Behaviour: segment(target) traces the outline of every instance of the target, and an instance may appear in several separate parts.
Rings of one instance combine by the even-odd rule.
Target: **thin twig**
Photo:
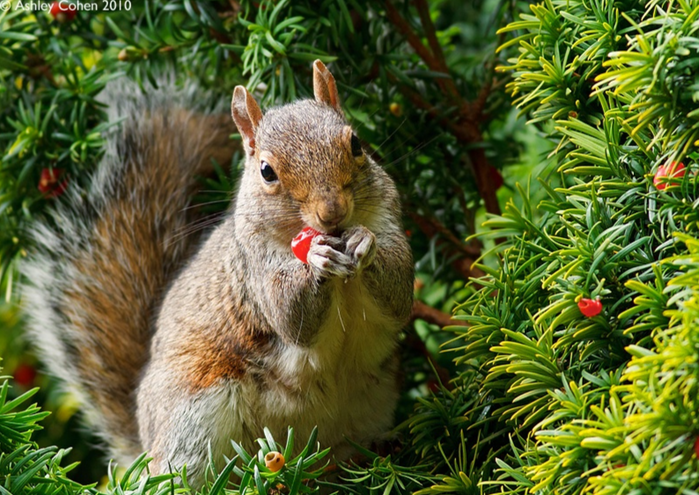
[[[449,77],[441,80],[442,85],[445,87],[449,94],[447,96],[451,97],[460,108],[468,105],[458,91],[448,68],[442,48],[436,36],[436,31],[429,12],[429,8],[425,0],[415,0],[416,5],[424,31],[440,72],[449,75]]]
[[[415,4],[421,20],[428,41],[433,54],[441,67],[441,71],[447,73],[449,72],[445,60],[442,48],[436,36],[436,31],[430,16],[428,3],[424,0],[415,0]]]
[[[391,23],[395,25],[398,30],[405,38],[418,55],[432,71],[440,71],[440,65],[437,60],[424,45],[420,39],[407,22],[398,11],[390,0],[386,0],[385,3],[387,17]]]
[[[386,0],[385,3],[387,17],[391,23],[395,25],[398,30],[406,39],[410,45],[431,71],[444,73],[447,77],[441,78],[437,78],[435,81],[444,95],[449,98],[453,99],[455,104],[459,108],[465,104],[458,91],[445,63],[441,63],[439,57],[443,55],[440,48],[439,55],[433,54],[423,43],[419,37],[403,17],[390,0]],[[434,28],[428,14],[428,20],[434,31]]]
[[[415,300],[413,304],[411,315],[411,320],[420,319],[428,323],[438,325],[439,327],[452,326],[467,326],[465,322],[452,319],[450,315],[435,308],[431,307],[419,300]]]
[[[485,273],[475,266],[474,256],[468,254],[468,250],[475,250],[460,242],[452,234],[450,235],[456,240],[455,244],[451,239],[446,236],[442,239],[437,240],[436,246],[444,246],[444,253],[446,258],[454,258],[451,262],[452,268],[456,271],[466,280],[482,277]],[[421,230],[429,239],[441,232],[428,222],[420,220],[420,216],[413,212],[408,212]]]
[[[390,81],[397,84],[399,89],[411,102],[414,106],[425,111],[430,118],[434,120],[465,144],[474,144],[482,142],[482,135],[477,123],[469,120],[464,120],[458,124],[444,116],[438,109],[424,99],[418,92],[400,83],[395,77],[388,73]],[[468,151],[474,173],[479,194],[484,201],[487,212],[498,215],[501,213],[495,190],[491,186],[491,166],[481,146],[471,146]]]
[[[457,250],[466,255],[472,257],[476,257],[480,255],[480,247],[467,244],[463,242],[450,230],[435,218],[427,217],[411,210],[408,214],[424,234],[431,238],[438,234],[440,234],[448,240]]]

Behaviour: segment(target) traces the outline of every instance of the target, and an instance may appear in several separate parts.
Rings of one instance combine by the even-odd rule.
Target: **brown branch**
[[[492,76],[488,81],[483,84],[475,101],[471,104],[469,109],[470,113],[470,118],[473,120],[480,120],[487,101],[487,99],[490,94],[492,86]]]
[[[444,116],[438,109],[424,99],[418,92],[400,83],[395,77],[388,73],[390,81],[397,84],[400,90],[411,102],[414,106],[425,111],[430,118],[434,120],[456,137],[459,141],[470,145],[482,142],[482,136],[477,123],[470,120],[461,121],[460,125]],[[479,195],[483,198],[486,209],[489,213],[499,215],[501,212],[497,198],[496,192],[491,186],[491,168],[483,149],[476,146],[471,146],[468,152],[473,168]]]
[[[486,79],[475,101],[471,104],[470,113],[470,118],[473,120],[482,120],[484,108],[488,97],[493,90],[498,88],[499,84],[495,79],[497,53],[497,49],[492,58],[485,63]],[[501,46],[504,42],[506,37],[506,33],[502,32],[498,35],[496,46]]]
[[[52,73],[51,66],[46,61],[43,55],[29,53],[25,63],[28,69],[28,75],[34,79],[38,79],[43,76],[54,86],[58,86]]]
[[[436,36],[436,31],[429,12],[429,7],[426,0],[415,0],[415,4],[420,17],[421,21],[423,27],[432,52],[440,66],[442,72],[449,73],[441,45],[440,45]]]
[[[464,101],[457,89],[446,62],[442,48],[436,36],[436,31],[429,12],[429,8],[425,0],[415,0],[415,4],[418,11],[425,34],[437,64],[438,70],[450,77],[441,81],[444,88],[448,91],[449,95],[460,108],[468,107],[468,103]]]
[[[472,278],[481,278],[486,274],[482,270],[475,266],[475,262],[473,259],[465,258],[458,258],[452,262],[452,267],[469,281]],[[474,287],[479,288],[480,284],[475,283]]]
[[[468,136],[464,134],[462,129],[449,119],[443,116],[440,111],[430,103],[423,99],[419,93],[411,88],[400,83],[395,76],[388,72],[387,74],[392,83],[397,84],[400,90],[411,102],[414,106],[427,112],[428,116],[439,123],[443,127],[459,139],[464,138],[464,140],[468,140]]]
[[[209,28],[209,32],[210,36],[214,38],[216,41],[222,44],[231,44],[232,42],[231,38],[225,33],[222,33],[218,31],[213,28]]]
[[[430,118],[437,122],[462,142],[470,145],[481,143],[483,139],[479,126],[485,104],[491,89],[492,75],[482,88],[476,100],[472,103],[466,102],[459,93],[447,67],[442,48],[436,36],[435,26],[432,22],[426,0],[414,0],[426,36],[432,50],[426,48],[420,38],[390,0],[385,0],[386,15],[389,20],[406,39],[408,43],[427,66],[431,70],[444,73],[447,77],[434,80],[452,107],[458,108],[458,118],[454,120],[444,117],[438,109],[423,99],[419,93],[397,81],[395,77],[391,77],[392,82],[398,84],[401,91],[416,107],[425,110]],[[471,146],[468,152],[473,169],[479,194],[483,198],[487,212],[495,214],[501,213],[491,178],[495,172],[481,148]]]
[[[455,326],[468,326],[465,322],[453,319],[450,315],[430,306],[419,300],[415,300],[411,312],[411,320],[420,319],[428,323],[437,325],[441,327],[457,325]]]
[[[480,125],[484,108],[492,87],[494,67],[489,70],[490,76],[483,86],[474,102],[467,102],[462,98],[450,73],[430,15],[427,0],[414,0],[414,4],[419,15],[422,27],[430,49],[425,46],[422,40],[393,4],[391,0],[385,0],[386,17],[405,38],[408,43],[429,69],[447,75],[435,80],[450,106],[456,108],[458,113],[456,118],[445,117],[444,113],[423,98],[421,94],[397,80],[392,74],[388,73],[390,79],[416,108],[424,110],[429,118],[436,122],[468,147],[468,154],[479,194],[483,199],[486,211],[493,214],[501,214],[493,179],[498,173],[490,164],[482,147],[476,145],[483,141]],[[411,216],[421,230],[430,238],[439,233],[452,245],[446,249],[447,255],[460,254],[452,263],[452,267],[466,278],[480,277],[485,274],[475,266],[472,257],[479,254],[467,248],[454,234],[439,223],[430,225],[425,219],[414,212]]]
[[[467,244],[463,242],[446,227],[436,219],[426,217],[412,211],[407,213],[425,235],[431,238],[438,234],[443,236],[460,252],[470,257],[476,257],[480,255],[480,247]]]
[[[462,276],[466,280],[473,278],[479,278],[485,275],[483,271],[474,266],[475,262],[472,255],[467,254],[468,246],[460,242],[452,233],[447,230],[451,236],[456,240],[456,244],[449,239],[441,240],[437,240],[437,246],[444,246],[444,252],[447,258],[456,257],[451,263],[452,268]],[[407,213],[413,218],[416,224],[420,229],[428,238],[432,238],[440,232],[435,226],[426,221],[421,220],[423,217],[414,212]]]
[[[438,57],[430,52],[425,46],[418,35],[412,29],[409,24],[395,7],[390,0],[385,1],[387,18],[398,30],[406,39],[411,46],[428,67],[432,71],[444,73],[447,77],[443,78],[437,78],[435,81],[444,95],[455,100],[456,106],[460,108],[464,103],[445,64],[442,66]]]
[[[237,16],[241,9],[241,7],[240,3],[236,0],[229,0],[229,5],[231,9],[230,11],[229,11],[232,15]]]
[[[424,45],[420,39],[407,22],[397,10],[390,0],[386,0],[385,3],[387,17],[391,23],[395,25],[398,30],[406,39],[411,46],[429,68],[436,71],[440,71],[440,66],[437,60]]]
[[[472,163],[478,189],[480,194],[484,201],[486,211],[492,214],[500,215],[501,211],[497,197],[496,190],[489,186],[492,184],[494,175],[497,172],[489,163],[482,147],[473,148],[468,151]]]

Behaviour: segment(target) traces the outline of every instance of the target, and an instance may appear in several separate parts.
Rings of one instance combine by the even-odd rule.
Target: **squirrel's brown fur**
[[[68,389],[80,398],[88,421],[103,438],[119,461],[126,461],[143,450],[135,420],[135,391],[147,358],[153,318],[167,284],[197,242],[182,234],[193,219],[188,206],[197,185],[196,174],[206,174],[211,168],[211,157],[223,164],[229,163],[237,144],[228,138],[235,129],[226,115],[207,113],[205,104],[189,110],[191,94],[154,90],[147,98],[133,85],[120,83],[109,86],[103,95],[109,107],[111,121],[126,117],[119,130],[108,135],[106,153],[95,174],[89,191],[79,191],[74,184],[67,192],[68,204],[58,205],[53,214],[53,225],[37,223],[34,234],[39,250],[25,263],[24,270],[32,284],[24,288],[24,304],[30,328],[51,372],[63,379]]]
[[[41,249],[26,266],[34,285],[26,292],[32,327],[53,371],[70,383],[86,405],[89,418],[122,461],[148,449],[156,472],[187,465],[188,477],[195,485],[202,483],[209,447],[218,462],[230,451],[230,438],[251,447],[266,425],[280,440],[290,424],[302,438],[318,424],[320,441],[341,457],[348,451],[345,437],[365,445],[389,430],[396,398],[396,336],[409,317],[412,298],[413,261],[401,225],[398,197],[391,179],[362,152],[341,111],[334,80],[322,63],[314,63],[315,101],[301,101],[268,111],[264,116],[250,94],[240,86],[233,95],[232,114],[243,139],[246,161],[234,207],[199,245],[181,234],[191,219],[187,206],[196,183],[194,177],[207,169],[211,155],[224,164],[232,154],[231,128],[216,115],[185,109],[166,99],[130,107],[121,131],[113,139],[86,198],[74,192],[72,206],[55,210],[55,227],[36,227]],[[289,243],[307,224],[321,232],[313,241],[305,265],[292,255]]]

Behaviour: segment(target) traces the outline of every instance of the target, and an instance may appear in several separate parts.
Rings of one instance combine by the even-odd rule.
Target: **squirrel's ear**
[[[245,150],[248,155],[253,155],[255,150],[255,134],[260,121],[262,120],[262,113],[259,106],[253,97],[245,87],[239,85],[235,87],[232,99],[231,108],[232,117],[242,137]]]
[[[336,110],[341,113],[342,112],[335,80],[333,76],[321,60],[316,60],[313,64],[313,77],[314,95],[317,102],[332,106]]]

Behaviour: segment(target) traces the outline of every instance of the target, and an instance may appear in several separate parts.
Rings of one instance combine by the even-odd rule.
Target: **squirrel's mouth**
[[[340,237],[344,231],[348,229],[350,225],[346,221],[341,224],[328,227],[326,226],[318,225],[318,222],[314,222],[312,223],[307,223],[306,225],[318,232],[322,234],[334,237]]]
[[[314,214],[313,217],[302,215],[302,219],[303,225],[301,225],[299,230],[308,227],[322,234],[326,235],[339,237],[349,226],[350,219],[348,214],[344,216],[340,219],[336,220],[334,219],[329,222],[320,218],[318,214]]]
[[[331,229],[323,228],[315,224],[306,223],[303,228],[300,232],[305,230],[310,229],[318,234],[320,234],[335,237],[340,237],[346,228],[335,227]]]

